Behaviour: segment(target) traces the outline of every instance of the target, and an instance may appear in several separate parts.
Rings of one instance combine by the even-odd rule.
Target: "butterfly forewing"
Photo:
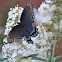
[[[30,34],[33,29],[32,25],[33,21],[34,18],[31,17],[35,16],[31,14],[35,13],[33,11],[33,6],[31,2],[29,2],[25,7],[23,11],[20,19],[22,24],[22,25],[26,31]]]
[[[34,20],[33,16],[34,17],[33,6],[31,2],[29,2],[25,7],[23,11],[20,19],[23,24],[24,24],[28,22],[33,22],[33,18]]]

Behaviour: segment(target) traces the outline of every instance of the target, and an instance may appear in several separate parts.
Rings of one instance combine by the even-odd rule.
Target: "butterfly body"
[[[30,36],[34,37],[38,35],[38,29],[36,27],[32,27],[32,23],[35,23],[33,21],[34,17],[33,6],[31,2],[29,2],[25,7],[23,11],[20,19],[21,23],[18,24],[20,25],[15,25],[17,26],[13,27],[8,36],[8,42],[11,43],[12,43],[14,39],[15,42],[17,42],[21,41],[21,37],[22,38],[25,36],[28,43],[32,43],[33,45],[33,42],[30,37]],[[36,35],[36,33],[37,33],[37,34]]]

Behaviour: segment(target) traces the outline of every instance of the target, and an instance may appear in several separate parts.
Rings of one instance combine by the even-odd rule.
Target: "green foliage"
[[[55,61],[61,57],[62,57],[62,55],[57,56],[55,57]]]
[[[56,0],[55,4],[58,6],[60,6],[62,4],[62,0]]]
[[[46,59],[47,57],[47,61],[50,61],[51,55],[51,49],[48,49]]]
[[[60,25],[60,21],[62,18],[62,1],[61,0],[57,0],[56,5],[58,5],[57,9],[54,14],[53,18],[52,19],[54,25],[54,23],[58,24],[58,27]]]
[[[54,30],[55,34],[56,35],[54,41],[55,39],[54,43],[53,48],[51,59],[51,61],[49,62],[54,62],[61,57],[62,57],[62,55],[61,55],[54,57],[54,55],[56,43],[58,40],[61,40],[62,35],[61,37],[61,32],[59,31],[60,21],[62,18],[62,10],[60,10],[59,8],[61,8],[62,9],[62,7],[61,7],[59,6],[61,5],[62,6],[62,3],[61,0],[57,0],[56,4],[58,7],[55,13],[54,14],[53,18],[52,19],[53,24],[52,24],[54,27],[54,23],[58,25],[58,30]]]
[[[54,59],[50,60],[51,59],[51,55],[50,52],[51,54],[51,49],[48,49],[46,57],[46,59],[43,59],[38,57],[37,58],[38,54],[33,54],[28,56],[22,57],[19,61],[23,59],[28,59],[30,57],[34,60],[38,60],[48,62],[54,62],[61,57],[62,57],[62,55],[60,55],[52,58]]]
[[[21,58],[20,60],[24,59],[28,59],[30,56],[33,60],[37,60],[46,61],[45,59],[42,59],[38,57],[35,57],[39,55],[37,54],[31,54],[33,55],[26,56]]]
[[[20,60],[25,59],[30,57],[34,57],[38,55],[39,54],[31,54],[33,55],[26,56],[21,58]]]
[[[47,60],[37,57],[32,57],[32,59],[37,60],[45,61]]]
[[[1,62],[8,59],[9,58],[5,58],[1,59],[0,57],[0,62]]]

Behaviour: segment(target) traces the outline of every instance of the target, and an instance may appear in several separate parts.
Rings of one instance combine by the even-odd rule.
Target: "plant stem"
[[[54,55],[55,49],[56,41],[57,41],[56,38],[54,42],[52,54],[51,61],[52,62]]]

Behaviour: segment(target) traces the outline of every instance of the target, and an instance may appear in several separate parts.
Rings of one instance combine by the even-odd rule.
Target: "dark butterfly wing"
[[[33,27],[33,30],[30,34],[30,36],[34,37],[38,35],[38,29],[35,27]]]
[[[20,39],[25,36],[28,37],[29,37],[29,34],[23,29],[21,25],[18,25],[14,27],[13,28],[10,32],[8,36],[8,40],[13,39]]]
[[[10,32],[8,36],[8,42],[11,43],[15,41],[16,42],[22,41],[21,40],[21,38],[25,36],[27,40],[28,43],[32,43],[33,45],[33,42],[30,37],[29,35],[30,34],[26,32],[23,28],[21,24],[18,25],[14,27],[13,28]]]
[[[23,25],[24,24],[28,22],[33,22],[34,17],[33,6],[31,2],[29,2],[25,7],[23,11],[20,19]]]
[[[27,39],[28,43],[32,43],[33,45],[33,42],[30,37],[30,36],[34,37],[38,35],[36,34],[38,30],[37,29],[36,27],[32,27],[32,25],[34,17],[33,7],[31,2],[29,2],[25,7],[23,11],[20,19],[21,21],[21,23],[18,23],[20,24],[14,27],[13,28],[10,32],[8,36],[8,42],[10,43],[14,41],[15,39],[16,42],[21,40],[22,37],[26,36],[26,41]]]
[[[37,33],[38,29],[34,27],[32,27],[33,19],[34,19],[34,15],[33,6],[31,2],[29,2],[25,7],[23,11],[20,19],[22,24],[22,25],[25,29],[30,35],[30,36],[34,37],[37,36],[38,32]]]

